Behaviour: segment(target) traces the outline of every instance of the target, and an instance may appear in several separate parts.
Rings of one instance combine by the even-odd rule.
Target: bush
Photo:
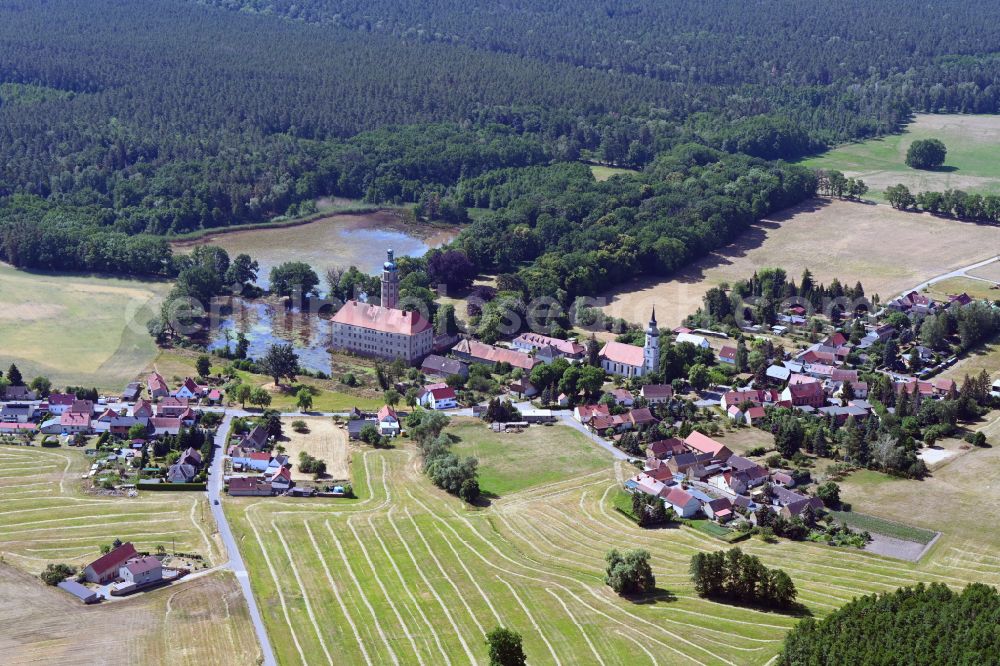
[[[60,563],[56,564],[50,563],[40,575],[40,577],[47,585],[54,586],[71,576],[77,573],[77,569],[73,566]]]
[[[307,433],[309,430],[307,425],[305,421],[300,419],[296,419],[291,422],[291,426],[292,430],[298,433]]]

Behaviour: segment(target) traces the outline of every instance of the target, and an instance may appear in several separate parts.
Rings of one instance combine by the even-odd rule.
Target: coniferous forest
[[[175,269],[164,236],[311,212],[315,197],[330,195],[397,204],[440,199],[451,221],[462,221],[461,207],[490,208],[456,242],[479,269],[518,272],[528,292],[570,298],[642,272],[665,274],[732,238],[751,221],[813,195],[817,183],[809,171],[782,163],[842,141],[894,131],[915,111],[996,112],[1000,104],[999,7],[994,3],[948,1],[924,5],[895,0],[817,5],[786,0],[699,3],[643,0],[523,0],[504,6],[492,2],[291,0],[44,0],[0,5],[0,258],[22,267],[170,275]],[[640,174],[598,184],[580,160],[638,169]]]

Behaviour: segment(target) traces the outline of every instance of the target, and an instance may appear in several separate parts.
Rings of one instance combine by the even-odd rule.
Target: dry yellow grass
[[[227,572],[219,572],[120,601],[85,606],[69,595],[7,565],[0,565],[0,594],[7,602],[0,605],[0,622],[4,627],[0,640],[4,664],[61,664],[65,666],[99,664],[191,664],[244,665],[258,663],[260,653],[245,605],[234,577]]]
[[[350,478],[349,462],[350,456],[347,431],[338,427],[327,417],[287,417],[282,419],[285,440],[280,443],[285,449],[292,463],[292,476],[295,481],[313,481],[313,475],[304,473],[298,470],[299,454],[303,451],[327,463],[327,475],[332,479],[345,480]],[[298,420],[306,421],[308,432],[302,433],[295,432],[291,427],[291,422]]]
[[[835,277],[851,285],[860,279],[869,295],[876,293],[887,299],[925,280],[996,254],[997,232],[995,228],[937,218],[929,215],[896,211],[888,206],[816,199],[756,224],[734,243],[689,266],[670,279],[640,278],[619,286],[602,295],[609,300],[604,312],[634,322],[645,322],[654,304],[660,324],[674,326],[700,306],[704,294],[711,286],[748,278],[758,268],[773,266],[783,267],[797,281],[804,268],[809,268],[818,282],[828,283]]]

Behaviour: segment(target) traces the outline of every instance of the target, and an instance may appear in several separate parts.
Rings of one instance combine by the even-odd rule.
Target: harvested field
[[[840,170],[849,176],[861,177],[873,191],[869,194],[879,198],[886,187],[900,183],[904,184],[914,192],[932,190],[959,189],[984,193],[1000,193],[1000,166],[995,158],[1000,145],[1000,117],[993,115],[955,115],[921,114],[900,134],[843,146],[802,163],[810,167]],[[937,138],[944,142],[948,151],[944,169],[932,171],[911,169],[905,165],[905,153],[914,139]]]
[[[167,283],[71,275],[56,275],[24,272],[0,263],[0,347],[3,363],[15,362],[27,380],[38,375],[47,376],[55,386],[100,384],[99,388],[118,391],[156,355],[156,347],[146,328],[146,322],[169,287]]]
[[[619,486],[615,475],[628,473],[631,467],[613,467],[512,493],[477,511],[434,488],[420,472],[414,449],[404,443],[399,449],[358,453],[355,484],[361,499],[333,502],[230,499],[224,503],[251,573],[251,580],[281,664],[309,662],[452,664],[485,661],[482,634],[499,623],[521,632],[532,664],[633,663],[640,653],[656,664],[770,664],[795,617],[699,599],[686,572],[692,553],[723,548],[721,541],[690,528],[643,531],[610,506]],[[857,596],[933,580],[960,587],[971,581],[1000,583],[1000,563],[987,545],[965,539],[937,545],[918,565],[860,551],[784,541],[769,546],[755,539],[740,544],[741,548],[786,571],[799,589],[799,599],[819,618]],[[604,554],[612,547],[640,547],[650,550],[658,587],[667,592],[638,604],[615,596],[603,583]]]
[[[968,273],[969,275],[991,281],[1000,285],[1000,260],[973,270]]]
[[[112,542],[115,538],[133,542],[138,550],[152,552],[161,544],[169,551],[201,554],[209,564],[219,561],[221,550],[204,493],[141,493],[138,498],[110,497],[84,494],[80,477],[90,466],[80,450],[9,446],[0,446],[0,552],[5,560],[30,573],[41,572],[49,562],[63,562],[80,566],[100,556],[100,545]]]
[[[958,222],[921,214],[896,211],[888,206],[817,199],[756,224],[732,244],[689,266],[668,280],[643,277],[624,284],[602,295],[607,301],[604,312],[634,322],[645,322],[655,304],[660,325],[675,326],[702,304],[702,297],[709,287],[750,277],[756,269],[772,266],[784,267],[796,281],[807,266],[818,282],[829,283],[834,277],[852,285],[860,279],[868,295],[877,293],[885,300],[926,280],[995,255],[1000,232],[993,227]],[[950,242],[939,242],[945,236]]]
[[[0,622],[5,627],[0,642],[5,664],[12,665],[49,663],[66,665],[121,664],[241,665],[256,663],[260,653],[236,579],[227,572],[218,572],[124,600],[86,607],[68,594],[9,566],[0,564],[0,595],[9,602],[0,605]]]
[[[349,462],[350,458],[347,431],[338,427],[329,417],[297,417],[282,418],[284,438],[280,443],[285,449],[292,463],[292,476],[294,481],[313,481],[313,475],[303,473],[298,470],[299,453],[303,451],[326,462],[327,466],[327,477],[336,480],[350,480]],[[301,433],[296,432],[291,428],[291,423],[298,420],[306,422],[309,432]]]

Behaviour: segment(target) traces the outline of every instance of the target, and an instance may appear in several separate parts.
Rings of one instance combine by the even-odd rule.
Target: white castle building
[[[389,248],[381,279],[381,298],[379,306],[355,300],[347,301],[332,319],[333,345],[334,350],[348,351],[360,355],[390,359],[401,358],[413,364],[432,352],[433,330],[431,323],[416,312],[409,312],[398,309],[399,293],[399,278],[392,250]]]
[[[642,348],[633,345],[611,341],[607,342],[599,353],[602,368],[608,373],[620,375],[627,377],[639,377],[653,372],[658,368],[659,350],[659,332],[656,320],[654,307],[645,335],[645,342]]]

